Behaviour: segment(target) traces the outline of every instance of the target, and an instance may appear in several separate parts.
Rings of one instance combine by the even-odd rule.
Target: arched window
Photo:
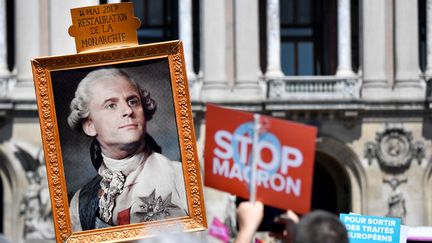
[[[337,214],[351,211],[351,199],[350,180],[343,168],[328,155],[318,152],[316,158],[314,168],[314,173],[312,191],[312,209],[322,209]]]

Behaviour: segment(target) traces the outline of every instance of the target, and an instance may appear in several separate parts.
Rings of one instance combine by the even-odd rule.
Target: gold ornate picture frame
[[[47,173],[54,224],[57,242],[88,242],[132,240],[150,236],[159,229],[174,227],[183,231],[199,231],[207,228],[203,191],[196,144],[182,44],[179,40],[138,46],[61,56],[36,58],[32,60],[33,73]],[[99,69],[112,67],[124,70],[129,76],[148,89],[157,104],[157,110],[151,121],[147,122],[147,131],[162,148],[162,154],[171,160],[180,162],[183,173],[185,195],[187,208],[185,216],[181,216],[150,221],[111,226],[103,228],[74,231],[69,206],[74,194],[97,173],[91,162],[89,149],[91,139],[74,131],[67,125],[67,118],[70,112],[70,104],[79,83],[89,72]]]

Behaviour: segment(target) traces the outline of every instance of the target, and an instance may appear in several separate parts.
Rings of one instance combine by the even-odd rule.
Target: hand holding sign
[[[253,138],[253,142],[252,146],[253,154],[251,168],[251,174],[249,184],[249,201],[253,203],[254,201],[255,203],[256,195],[256,170],[257,162],[259,154],[258,145],[259,134],[261,129],[260,116],[259,114],[254,114],[254,125]]]

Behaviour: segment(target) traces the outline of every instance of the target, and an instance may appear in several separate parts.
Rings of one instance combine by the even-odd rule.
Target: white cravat
[[[98,173],[103,177],[100,183],[103,193],[99,201],[99,214],[102,220],[108,223],[112,217],[113,209],[115,205],[115,200],[118,194],[122,193],[124,184],[126,179],[127,175],[134,170],[145,160],[146,154],[142,152],[134,155],[129,158],[118,160],[110,158],[102,154],[103,162],[98,171]]]

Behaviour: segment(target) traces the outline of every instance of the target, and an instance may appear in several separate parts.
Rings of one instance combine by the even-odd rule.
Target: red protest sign
[[[256,199],[268,205],[284,209],[290,209],[302,214],[310,211],[313,167],[317,129],[314,127],[261,115],[260,118],[261,128],[258,135],[256,172]],[[249,198],[250,167],[252,160],[252,147],[254,128],[254,119],[253,114],[219,107],[212,105],[207,105],[206,116],[206,135],[204,156],[205,160],[205,185],[211,187],[231,193],[244,198]]]

